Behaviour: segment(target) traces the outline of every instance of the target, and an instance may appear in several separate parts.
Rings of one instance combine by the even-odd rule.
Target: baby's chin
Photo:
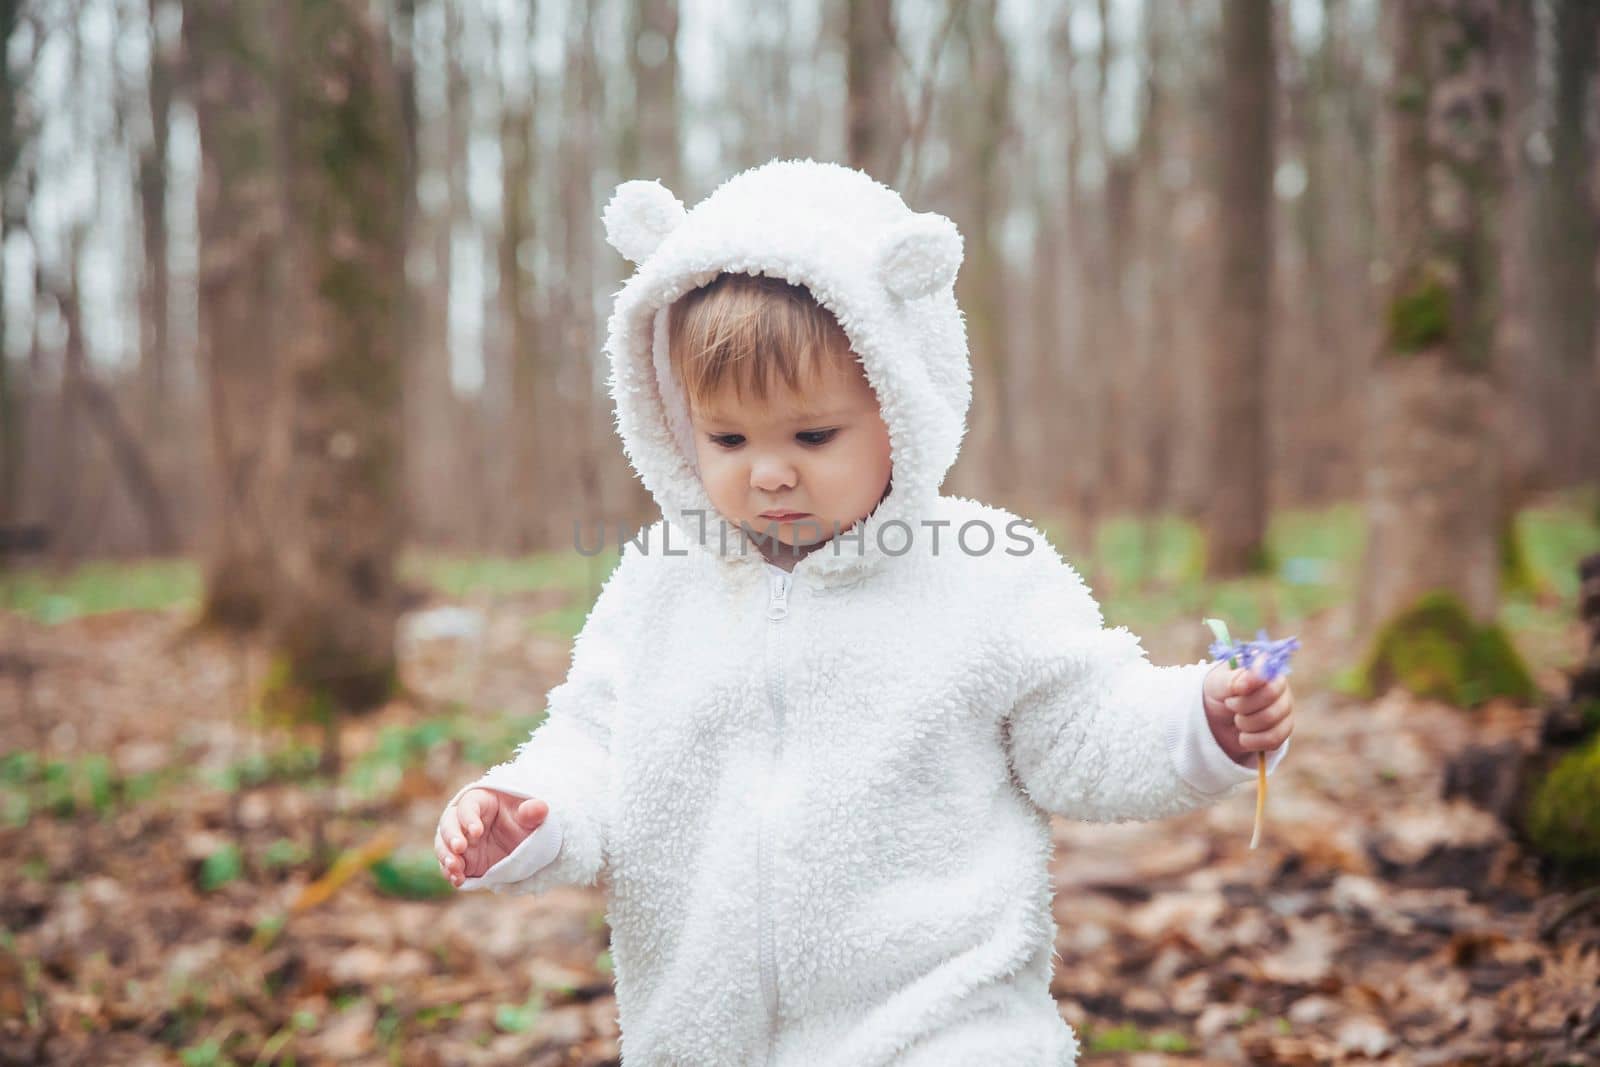
[[[810,518],[793,522],[776,523],[771,520],[757,518],[746,521],[758,541],[775,542],[780,546],[793,549],[810,549],[827,543],[835,534],[835,524],[840,530],[847,529],[847,525],[837,520],[825,520],[818,518]]]

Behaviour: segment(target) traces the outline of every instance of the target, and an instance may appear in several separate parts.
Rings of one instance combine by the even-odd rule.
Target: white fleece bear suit
[[[473,783],[548,802],[548,823],[469,887],[524,893],[606,878],[623,1061],[625,1067],[955,1067],[959,1065],[1072,1065],[1078,1044],[1048,992],[1054,946],[1048,813],[1081,820],[1153,820],[1214,803],[1256,772],[1227,758],[1205,725],[1200,686],[1209,664],[1156,668],[1127,629],[1107,629],[1090,591],[1044,538],[1010,512],[938,493],[964,435],[972,382],[964,326],[953,293],[962,240],[948,218],[911,211],[897,194],[859,171],[832,164],[787,159],[739,173],[689,212],[658,182],[624,182],[604,212],[608,240],[638,267],[618,295],[609,325],[610,384],[624,450],[665,516],[625,550],[576,642],[569,677],[548,694],[549,716],[512,759]],[[683,399],[666,363],[666,307],[723,271],[765,274],[803,285],[838,318],[878,397],[891,442],[892,490],[871,516],[784,574],[715,512],[699,480]]]

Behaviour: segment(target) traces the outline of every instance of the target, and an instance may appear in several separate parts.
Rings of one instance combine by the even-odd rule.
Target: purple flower
[[[1301,646],[1297,637],[1290,637],[1276,641],[1270,640],[1264,630],[1259,630],[1256,640],[1239,643],[1217,641],[1210,644],[1209,655],[1215,661],[1235,660],[1240,668],[1248,669],[1269,681],[1290,673],[1290,656]]]

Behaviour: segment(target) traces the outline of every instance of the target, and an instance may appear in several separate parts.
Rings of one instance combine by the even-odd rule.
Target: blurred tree
[[[32,63],[20,58],[0,65],[0,249],[4,248],[10,236],[26,225],[26,210],[30,197],[24,194],[24,146],[33,134],[19,107],[20,92]],[[0,524],[15,521],[20,510],[23,455],[27,440],[24,431],[24,404],[14,376],[12,361],[4,350],[7,320],[4,298],[0,300]],[[0,0],[0,56],[12,56],[12,41],[24,23],[23,0]],[[0,255],[0,295],[5,291],[5,257]]]
[[[680,21],[678,0],[629,0],[628,55],[633,91],[633,106],[623,129],[619,149],[619,172],[623,178],[657,178],[680,199],[687,195],[683,182],[678,43]],[[654,499],[639,479],[630,477],[626,484],[626,499],[621,513],[644,523],[657,511]],[[544,510],[549,500],[535,498],[532,502]],[[621,266],[618,259],[607,256],[606,263],[614,267]],[[550,454],[559,454],[557,442],[551,441]],[[557,533],[545,523],[547,540]],[[571,544],[564,530],[559,544]],[[590,522],[598,517],[590,511]],[[597,351],[593,358],[602,359]]]
[[[80,273],[86,224],[73,228],[60,277],[45,275],[45,287],[64,321],[66,336],[62,352],[62,384],[60,398],[60,453],[73,465],[81,454],[78,415],[87,416],[90,426],[100,435],[116,473],[144,524],[149,552],[159,556],[177,551],[178,544],[170,509],[156,481],[151,464],[137,434],[119,410],[115,397],[94,375],[89,365],[81,297]],[[92,536],[100,516],[84,524],[70,521],[84,503],[104,503],[105,493],[85,492],[75,478],[56,497],[58,508],[52,517],[51,528],[72,533],[58,546],[66,556],[83,551],[80,542]]]
[[[1137,42],[1119,32],[1112,0],[1095,0],[1100,31],[1097,53],[1095,107],[1096,152],[1100,178],[1097,229],[1098,242],[1093,301],[1100,336],[1093,350],[1098,369],[1099,400],[1105,408],[1098,427],[1100,495],[1107,509],[1132,510],[1138,497],[1129,491],[1134,481],[1135,454],[1144,448],[1137,427],[1135,392],[1145,384],[1137,380],[1133,351],[1135,327],[1131,304],[1130,269],[1136,262],[1135,182],[1138,162],[1133,151],[1143,116],[1135,116],[1133,137],[1121,133],[1118,117],[1120,99],[1112,77],[1137,61]]]
[[[1134,249],[1144,274],[1131,359],[1139,401],[1131,407],[1125,421],[1130,434],[1138,434],[1125,450],[1134,459],[1132,488],[1137,492],[1136,507],[1143,520],[1140,555],[1147,565],[1142,576],[1149,577],[1148,564],[1156,558],[1161,518],[1172,502],[1172,463],[1178,429],[1178,376],[1173,368],[1179,281],[1174,267],[1176,257],[1168,252],[1172,238],[1167,220],[1173,218],[1175,201],[1169,162],[1176,154],[1174,128],[1181,117],[1176,90],[1181,84],[1175,44],[1182,40],[1181,10],[1174,5],[1157,5],[1146,9],[1144,25],[1144,102],[1134,164]]]
[[[413,235],[414,279],[418,298],[411,314],[416,336],[407,345],[404,390],[404,409],[407,516],[411,535],[419,541],[435,545],[463,543],[462,518],[468,511],[467,482],[462,476],[462,429],[453,418],[456,408],[451,327],[452,290],[461,286],[456,257],[457,239],[471,221],[467,179],[469,132],[469,66],[463,52],[463,21],[466,7],[461,0],[423,0],[400,13],[412,28],[408,51],[419,64],[426,57],[433,106],[420,116],[414,159],[417,180]]]
[[[545,463],[547,449],[559,444],[546,436],[552,408],[550,358],[541,327],[532,253],[541,234],[536,211],[536,118],[541,103],[538,74],[531,66],[526,72],[527,90],[519,96],[506,95],[501,114],[502,171],[501,233],[499,239],[499,295],[508,337],[511,400],[509,485],[503,500],[507,548],[523,553],[548,544],[552,532],[543,521],[551,482]],[[525,51],[531,56],[534,43],[530,32]]]
[[[426,428],[421,407],[426,401],[426,360],[442,363],[441,353],[429,351],[427,329],[432,323],[429,316],[431,292],[435,289],[435,271],[430,269],[407,269],[405,281],[407,288],[400,345],[402,364],[402,428],[409,445],[404,451],[405,535],[412,540],[421,540],[417,514],[424,504],[423,453],[420,436]],[[404,205],[408,268],[424,264],[433,269],[433,249],[419,192],[423,171],[422,147],[423,119],[419,100],[417,18],[418,0],[395,0],[393,19],[394,58],[404,130]]]
[[[1259,571],[1264,564],[1267,506],[1266,378],[1272,325],[1271,300],[1274,148],[1273,141],[1277,92],[1272,0],[1235,0],[1222,5],[1223,99],[1217,112],[1220,264],[1213,379],[1217,384],[1212,433],[1214,481],[1207,516],[1209,573],[1218,578]]]
[[[274,403],[274,376],[281,346],[282,239],[285,223],[281,193],[271,11],[266,4],[220,4],[213,0],[184,0],[182,25],[183,75],[199,128],[202,170],[198,189],[199,263],[198,280],[199,360],[208,395],[214,493],[213,522],[206,553],[203,620],[246,629],[264,621],[275,582],[266,519],[272,505],[264,499],[263,464]]]
[[[1002,495],[1017,484],[1014,430],[1006,399],[1010,352],[1010,328],[1002,229],[1011,204],[1009,150],[1014,141],[1011,104],[1012,60],[1000,28],[997,0],[972,0],[965,2],[953,32],[964,62],[957,91],[951,94],[952,157],[958,201],[953,215],[965,237],[966,260],[957,280],[957,297],[965,316],[972,357],[974,383],[971,458],[957,464],[958,477]]]
[[[612,454],[611,401],[597,383],[603,379],[599,320],[594,298],[597,253],[594,178],[605,143],[599,132],[603,117],[603,79],[597,49],[597,14],[591,3],[569,2],[565,19],[559,157],[555,173],[557,203],[561,221],[554,236],[562,267],[555,312],[557,365],[554,378],[561,401],[562,419],[550,429],[569,443],[571,463],[561,463],[554,453],[544,460],[545,467],[567,475],[560,491],[563,500],[575,503],[584,522],[595,523],[606,514],[601,455]],[[627,475],[623,489],[635,502],[644,499],[632,472],[616,472]]]
[[[366,0],[287,0],[272,7],[282,48],[277,113],[281,126],[285,204],[283,334],[287,395],[274,424],[272,475],[280,506],[273,515],[282,586],[274,595],[272,632],[294,691],[308,693],[321,711],[360,710],[385,701],[395,686],[394,627],[399,606],[394,571],[403,503],[400,422],[402,371],[399,342],[404,289],[404,131],[402,102],[386,31],[372,20]]]
[[[1498,232],[1503,176],[1501,131],[1505,100],[1500,78],[1504,5],[1473,0],[1387,0],[1384,27],[1391,63],[1384,113],[1383,202],[1384,264],[1389,279],[1385,331],[1369,385],[1365,500],[1368,532],[1358,614],[1368,629],[1410,608],[1420,596],[1436,589],[1455,595],[1475,622],[1492,622],[1499,599],[1498,499],[1501,492],[1490,371],[1498,309],[1500,237]]]
[[[1535,292],[1533,235],[1540,167],[1535,158],[1541,134],[1539,21],[1535,8],[1544,0],[1506,0],[1499,54],[1506,100],[1501,128],[1506,173],[1503,185],[1497,329],[1493,378],[1497,385],[1497,404],[1509,429],[1500,442],[1499,524],[1507,549],[1515,549],[1515,516],[1535,490],[1552,476],[1552,423],[1544,402],[1549,390],[1550,361],[1541,359],[1533,336]],[[1527,572],[1508,551],[1502,570],[1507,593],[1515,582],[1527,579]]]
[[[1032,206],[1040,225],[1034,240],[1031,270],[1034,368],[1028,385],[1033,396],[1055,398],[1071,409],[1088,406],[1074,396],[1080,379],[1072,371],[1083,353],[1075,338],[1081,322],[1077,289],[1067,273],[1074,263],[1072,244],[1079,136],[1073,48],[1068,11],[1054,11],[1046,34],[1046,59],[1056,76],[1038,83],[1032,110],[1057,116],[1058,137],[1035,137],[1026,142],[1032,154]],[[1029,420],[1034,433],[1027,450],[1037,461],[1030,480],[1037,488],[1035,500],[1021,503],[1030,510],[1063,510],[1081,478],[1072,419]],[[1083,548],[1081,522],[1074,521],[1065,533],[1068,548],[1076,552]],[[1068,507],[1067,512],[1075,520],[1083,518],[1077,509]]]
[[[1600,477],[1599,376],[1596,366],[1596,269],[1600,238],[1600,217],[1597,213],[1593,115],[1597,48],[1600,44],[1600,5],[1590,0],[1548,0],[1553,73],[1547,121],[1537,135],[1541,146],[1535,201],[1534,245],[1537,259],[1533,324],[1538,364],[1544,383],[1545,428],[1549,436],[1547,454],[1559,485]]]
[[[849,164],[888,184],[894,180],[904,142],[896,135],[896,41],[892,0],[847,0],[848,18],[846,49],[847,94],[847,133]]]
[[[140,231],[144,256],[139,302],[141,329],[140,362],[140,432],[149,436],[148,444],[158,452],[171,426],[168,415],[173,386],[170,317],[170,273],[168,216],[168,155],[177,59],[174,44],[163,35],[162,27],[169,0],[148,0],[147,34],[151,51],[146,84],[149,136],[139,147],[136,181],[140,207]]]
[[[678,36],[679,13],[677,0],[628,0],[628,67],[632,78],[633,104],[620,135],[618,165],[623,178],[645,177],[656,178],[681,197]]]

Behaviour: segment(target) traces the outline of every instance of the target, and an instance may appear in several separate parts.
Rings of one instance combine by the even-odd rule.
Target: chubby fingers
[[[475,789],[465,794],[457,807],[460,813],[459,823],[465,843],[477,843],[485,834],[485,821],[491,813],[488,809],[492,797],[486,791]]]
[[[516,814],[516,820],[521,827],[530,831],[535,830],[542,825],[548,814],[549,808],[547,803],[536,798],[528,798],[517,803]]]
[[[434,845],[436,856],[440,864],[442,873],[451,884],[459,888],[465,873],[464,860],[448,846],[442,826],[436,832]]]
[[[1239,741],[1244,750],[1263,751],[1275,749],[1293,733],[1293,698],[1291,693],[1285,692],[1265,707],[1252,712],[1235,714],[1234,724],[1240,732]]]
[[[439,831],[444,843],[449,850],[456,854],[465,854],[468,843],[462,824],[460,805],[453,805],[445,811],[440,820]]]
[[[1241,670],[1235,677],[1231,695],[1226,698],[1223,704],[1236,715],[1249,715],[1271,706],[1285,693],[1288,687],[1287,679],[1279,678],[1269,682],[1249,670]]]

